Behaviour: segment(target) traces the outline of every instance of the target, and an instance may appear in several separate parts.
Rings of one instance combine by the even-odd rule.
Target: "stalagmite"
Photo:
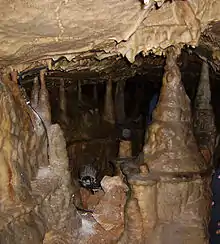
[[[31,102],[29,108],[29,114],[31,118],[34,129],[35,132],[39,139],[39,142],[42,146],[42,153],[39,152],[37,155],[37,161],[39,162],[39,166],[41,167],[46,166],[49,164],[48,157],[48,141],[46,125],[42,117],[41,110],[41,104],[43,104],[39,102],[39,95],[40,97],[39,91],[40,89],[38,77],[34,77],[33,85],[31,93]]]
[[[40,87],[39,86],[39,82],[38,77],[35,77],[33,83],[33,85],[31,93],[31,105],[33,109],[37,109],[38,104],[39,100],[39,91]]]
[[[132,141],[130,140],[126,140],[120,139],[119,144],[119,148],[118,157],[115,161],[116,170],[115,174],[119,176],[122,179],[124,179],[124,176],[121,170],[121,164],[125,161],[131,160],[132,158]]]
[[[113,104],[112,91],[112,81],[111,76],[106,83],[106,88],[105,101],[104,112],[103,119],[109,123],[111,124],[115,124],[114,108]]]
[[[148,142],[144,147],[144,161],[139,166],[134,164],[126,164],[122,165],[123,171],[126,176],[131,188],[131,196],[126,208],[126,222],[133,221],[128,215],[130,213],[136,214],[143,229],[140,235],[140,227],[136,224],[127,223],[128,227],[123,238],[123,244],[127,243],[131,244],[136,243],[135,235],[141,236],[139,243],[161,244],[164,243],[168,244],[182,243],[192,244],[196,243],[203,244],[208,244],[207,228],[210,205],[210,176],[211,172],[208,167],[197,146],[192,130],[192,125],[189,99],[186,94],[181,81],[181,75],[177,63],[177,58],[180,53],[179,48],[170,47],[167,52],[167,57],[164,77],[159,102],[153,114],[153,122],[149,128]]]
[[[66,124],[68,124],[67,111],[67,105],[65,90],[65,86],[64,79],[61,79],[60,82],[59,92],[60,98],[60,113],[61,121]]]
[[[93,97],[96,104],[97,107],[98,101],[98,97],[97,88],[97,84],[93,85]]]
[[[49,94],[46,87],[46,84],[44,75],[45,71],[43,70],[41,70],[40,73],[40,78],[41,86],[39,94],[39,104],[37,112],[38,112],[46,127],[48,128],[51,124],[51,110],[49,98]]]
[[[27,106],[23,98],[17,83],[17,72],[13,72],[11,75],[12,79],[10,79],[6,76],[4,76],[0,84],[0,109],[1,113],[0,134],[1,145],[0,156],[0,212],[7,209],[7,203],[10,201],[12,205],[21,202],[31,201],[31,197],[29,193],[30,189],[30,180],[35,175],[38,164],[36,158],[32,157],[35,146],[39,146],[38,139],[33,131],[32,124],[28,113],[27,112]],[[12,211],[10,217],[13,218],[17,211]],[[8,218],[2,220],[8,221]],[[0,222],[0,226],[2,226],[2,222]]]
[[[211,158],[214,150],[216,135],[216,133],[215,120],[213,110],[211,103],[211,94],[209,76],[209,65],[204,61],[202,65],[200,80],[195,100],[194,109],[194,122],[193,124],[194,128],[194,132],[199,148],[208,164],[212,163],[211,162]]]
[[[124,91],[125,83],[124,81],[121,81],[117,82],[117,84],[115,98],[115,103],[116,117],[117,123],[121,124],[125,122],[125,115],[124,98]]]
[[[11,77],[13,82],[17,84],[18,82],[17,78],[18,74],[18,72],[14,70],[11,72]]]
[[[82,102],[82,92],[81,81],[78,81],[77,85],[78,91],[78,101],[81,102]]]
[[[132,142],[129,140],[120,140],[119,149],[119,158],[128,158],[132,157]]]

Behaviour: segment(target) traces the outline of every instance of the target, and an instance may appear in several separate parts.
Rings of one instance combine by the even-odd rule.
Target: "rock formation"
[[[36,110],[39,114],[47,129],[51,124],[51,109],[49,101],[49,95],[46,86],[44,74],[45,74],[45,70],[41,70],[40,73],[40,84],[41,84],[39,93],[39,97],[38,106]]]
[[[39,134],[37,119],[32,110],[21,97],[17,84],[5,76],[0,85],[1,90],[0,94],[2,118],[1,123],[1,138],[2,145],[1,156],[1,173],[0,196],[1,204],[0,213],[1,217],[0,224],[0,243],[11,244],[23,244],[32,242],[33,244],[48,243],[62,243],[57,240],[64,239],[64,243],[73,243],[73,239],[77,237],[79,227],[81,223],[76,214],[76,210],[72,202],[72,195],[73,189],[71,188],[67,154],[65,142],[62,131],[58,125],[47,126],[47,130],[49,142],[49,164],[40,160],[48,158],[48,155],[41,155],[48,152],[44,150],[45,133]],[[72,242],[67,242],[69,237]]]
[[[212,0],[211,2],[206,0],[176,1],[165,1],[159,9],[153,8],[150,6],[143,10],[139,0],[127,0],[123,1],[113,0],[83,2],[79,4],[77,0],[71,1],[64,1],[61,5],[59,0],[53,0],[53,2],[36,0],[31,4],[14,0],[11,5],[3,1],[2,4],[0,22],[2,23],[1,32],[0,66],[20,64],[30,66],[30,62],[50,58],[57,59],[64,55],[70,60],[78,55],[83,55],[91,50],[97,50],[97,56],[99,60],[112,55],[122,54],[132,61],[139,52],[147,53],[151,50],[160,53],[164,49],[173,44],[183,43],[189,45],[197,45],[201,32],[207,27],[210,22],[219,20],[219,8],[220,4],[219,0]],[[152,3],[156,1],[148,1]]]
[[[127,203],[126,216],[127,228],[121,240],[124,243],[143,243],[160,244],[164,243],[168,244],[181,243],[199,243],[203,244],[208,243],[207,228],[210,203],[209,182],[210,171],[206,164],[197,147],[193,134],[189,100],[182,85],[180,72],[176,62],[180,50],[172,47],[168,51],[162,87],[158,106],[153,114],[153,122],[150,126],[149,131],[148,143],[144,146],[144,162],[138,165],[126,164],[122,165],[123,171],[126,175],[131,188],[131,196]],[[130,213],[135,214],[136,217],[132,217]]]
[[[92,232],[86,235],[86,228],[84,233],[81,232],[81,236],[79,239],[81,240],[80,244],[89,243],[87,244],[100,243],[117,243],[120,237],[123,232],[125,227],[124,222],[124,209],[126,202],[126,192],[128,191],[128,187],[122,181],[119,176],[111,177],[105,176],[102,181],[101,184],[104,191],[104,195],[100,199],[99,204],[95,207],[94,212],[91,216],[84,217],[84,221],[89,221],[90,225],[92,225]]]
[[[123,81],[121,81],[117,83],[116,91],[115,96],[115,110],[117,123],[122,124],[125,122],[126,115],[125,115],[124,98],[124,94],[125,82]]]
[[[38,105],[39,99],[39,90],[40,90],[38,78],[39,77],[35,77],[33,82],[33,86],[31,92],[31,104],[32,108],[36,110]]]
[[[216,136],[215,119],[212,106],[211,103],[211,94],[209,76],[209,65],[204,61],[202,65],[202,67],[200,81],[197,91],[194,107],[194,132],[199,148],[208,164],[212,163],[211,162],[211,159],[214,151]]]
[[[129,244],[208,244],[207,230],[210,201],[210,159],[213,149],[215,133],[208,86],[208,66],[204,62],[194,116],[194,130],[199,143],[199,149],[194,138],[189,100],[182,85],[180,71],[177,65],[177,59],[180,49],[172,47],[166,52],[168,47],[173,46],[185,47],[187,51],[198,54],[203,59],[204,55],[215,70],[220,68],[220,44],[219,0],[193,0],[177,1],[155,0],[144,1],[144,8],[139,0],[71,1],[66,0],[62,1],[54,0],[48,1],[36,0],[30,1],[2,0],[0,14],[0,118],[0,244],[92,244],[96,243]],[[132,159],[131,141],[121,140],[117,167],[117,176],[103,178],[102,183],[103,192],[92,202],[94,212],[87,214],[77,212],[76,207],[81,204],[79,187],[77,183],[78,166],[85,162],[93,160],[90,153],[92,151],[97,165],[101,165],[102,173],[107,175],[108,161],[116,157],[116,147],[115,122],[124,120],[122,97],[116,119],[113,103],[113,82],[148,73],[150,69],[143,67],[148,61],[147,55],[156,61],[158,66],[163,66],[163,54],[166,54],[166,66],[159,103],[153,115],[153,122],[149,128],[147,139],[139,161]],[[86,109],[80,112],[71,120],[66,121],[66,111],[64,81],[60,83],[60,106],[62,113],[62,120],[68,122],[70,132],[67,136],[58,124],[52,124],[51,107],[46,82],[50,85],[57,82],[47,82],[45,66],[49,72],[60,72],[68,82],[69,77],[67,71],[71,74],[87,71],[87,78],[93,75],[100,82],[104,82],[107,76],[103,121],[101,120],[97,110],[91,110],[84,98],[83,77],[74,78],[74,82],[78,81],[78,98],[81,108],[85,105]],[[29,79],[34,79],[30,102],[22,86]],[[29,72],[35,70],[41,70],[39,75]],[[51,79],[61,79],[55,74]],[[156,55],[162,56],[158,63]],[[138,53],[140,60],[134,60]],[[129,182],[129,192],[125,183]],[[27,77],[22,76],[27,71]],[[198,45],[201,49],[194,49]]]
[[[63,79],[61,79],[60,82],[59,92],[60,98],[60,116],[62,123],[64,123],[66,125],[68,124],[67,109],[65,89],[65,84]]]
[[[104,110],[103,119],[107,122],[114,125],[115,123],[115,114],[113,102],[112,91],[112,78],[110,77],[106,83],[106,88],[105,101]]]

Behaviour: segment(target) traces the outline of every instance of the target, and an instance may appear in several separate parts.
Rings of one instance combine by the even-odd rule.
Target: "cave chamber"
[[[12,1],[7,8],[4,2],[0,17],[2,24],[0,28],[0,71],[0,111],[1,115],[0,130],[0,244],[92,244],[96,243],[135,244],[213,244],[212,231],[208,230],[211,215],[213,218],[211,184],[212,174],[220,166],[220,106],[219,86],[220,74],[220,44],[219,1],[146,1],[142,2],[134,0],[116,1],[112,0],[82,3],[77,1],[47,2],[36,0],[31,3]]]

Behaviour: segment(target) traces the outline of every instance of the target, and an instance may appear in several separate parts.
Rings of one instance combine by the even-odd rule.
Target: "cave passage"
[[[87,214],[92,214],[96,221],[106,227],[104,222],[112,221],[112,226],[117,229],[117,223],[121,224],[119,230],[123,230],[124,217],[117,220],[117,216],[109,212],[108,220],[97,212],[102,213],[105,208],[114,209],[116,213],[123,211],[126,199],[130,199],[124,216],[136,226],[147,221],[146,216],[140,213],[148,213],[152,222],[152,226],[143,225],[141,232],[150,231],[156,220],[156,210],[164,223],[165,228],[184,228],[179,224],[175,225],[165,210],[166,203],[169,209],[169,200],[175,205],[174,195],[181,191],[183,186],[186,192],[190,181],[195,192],[199,188],[202,192],[206,190],[206,174],[202,171],[205,164],[210,164],[212,155],[214,153],[213,165],[219,170],[220,152],[218,143],[215,149],[212,143],[212,130],[216,126],[218,135],[220,123],[220,117],[218,89],[220,76],[209,67],[209,82],[202,85],[203,70],[207,71],[207,67],[202,60],[195,55],[184,50],[174,63],[169,61],[174,57],[165,58],[150,55],[145,58],[138,56],[134,64],[129,64],[122,58],[111,70],[108,62],[108,69],[101,72],[88,70],[84,71],[43,70],[39,69],[32,70],[26,75],[18,73],[18,80],[19,88],[26,103],[31,105],[37,119],[38,133],[44,150],[63,141],[62,149],[56,150],[63,153],[67,163],[72,190],[71,201],[79,212],[84,224],[92,223]],[[37,179],[43,182],[43,177],[51,172],[47,169],[48,160],[60,161],[56,158],[59,153],[50,149],[48,158],[37,156],[42,163]],[[170,194],[170,198],[164,201],[163,211],[160,206],[156,209],[155,194],[162,198],[169,189],[173,189]],[[45,121],[44,126],[48,132],[47,137],[39,126]],[[63,136],[58,126],[50,129],[50,124],[59,125],[62,131]],[[218,217],[218,212],[213,211],[212,219]],[[206,87],[210,85],[210,94],[204,92]],[[197,195],[192,192],[192,198],[196,201]],[[11,79],[16,80],[16,75],[12,72]],[[58,163],[57,175],[62,171]],[[210,233],[215,233],[216,223]],[[81,227],[83,236],[87,230]],[[46,137],[50,142],[46,147]],[[170,75],[173,71],[177,72],[174,76]],[[203,230],[199,228],[198,237]],[[156,191],[157,184],[162,185]],[[133,212],[137,219],[132,219]],[[126,232],[130,228],[132,233],[132,227],[128,226]],[[39,104],[46,107],[40,109]],[[128,189],[127,185],[132,189],[133,193]],[[197,143],[197,147],[194,141],[194,135]],[[185,156],[189,158],[186,164]],[[206,205],[208,200],[200,205]],[[179,134],[175,139],[174,133]],[[191,125],[195,127],[191,132]],[[185,139],[178,139],[183,135]],[[137,236],[134,232],[131,236]],[[168,226],[169,221],[173,223]]]
[[[131,148],[130,157],[137,157],[142,150],[145,143],[147,130],[152,121],[152,114],[156,106],[159,99],[164,71],[164,60],[159,57],[149,57],[149,63],[142,67],[138,67],[138,73],[132,77],[123,78],[123,72],[121,77],[116,79],[112,78],[111,94],[110,101],[106,101],[106,95],[109,75],[104,75],[88,71],[84,72],[75,72],[49,71],[45,76],[51,107],[51,117],[52,123],[59,123],[64,132],[65,138],[66,139],[70,170],[74,182],[78,181],[80,177],[80,170],[87,165],[94,165],[93,176],[99,183],[105,174],[112,176],[115,174],[115,166],[112,162],[118,157],[120,140],[131,141]],[[185,89],[191,101],[192,111],[200,76],[202,61],[195,55],[189,55],[187,52],[183,51],[178,61],[181,70],[182,80]],[[212,102],[215,114],[217,128],[219,123],[219,111],[217,89],[216,75],[211,72],[210,76],[212,93]],[[32,81],[36,75],[32,73],[23,79],[21,78],[20,83],[25,90],[30,100],[33,89]],[[104,119],[106,111],[106,103],[110,109],[114,122],[109,123],[108,118]],[[112,70],[110,76],[119,75]],[[152,66],[151,62],[157,64]]]

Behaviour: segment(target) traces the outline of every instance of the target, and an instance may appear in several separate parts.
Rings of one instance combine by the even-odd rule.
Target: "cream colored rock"
[[[171,47],[168,51],[164,77],[159,102],[156,109],[153,114],[153,122],[150,127],[148,138],[148,142],[144,147],[144,164],[131,163],[123,164],[122,167],[131,188],[131,195],[126,206],[126,217],[127,227],[121,240],[122,244],[128,243],[135,244],[137,235],[138,243],[162,244],[189,243],[208,244],[208,239],[207,232],[211,202],[210,195],[210,171],[199,151],[192,133],[192,124],[189,100],[181,84],[179,69],[176,62],[179,51]],[[128,215],[131,213],[137,218]]]
[[[124,208],[126,201],[126,191],[128,191],[128,187],[123,183],[119,176],[112,177],[106,176],[105,176],[101,182],[102,187],[105,193],[103,197],[101,198],[99,203],[96,207],[93,214],[92,215],[97,222],[107,231],[109,231],[117,233],[117,236],[114,238],[116,241],[123,232],[124,228]]]
[[[212,21],[219,20],[219,14],[220,2],[216,0],[211,1],[205,0],[180,1],[166,2],[158,10],[154,9],[151,11],[147,8],[143,11],[139,0],[128,0],[122,1],[114,0],[77,2],[79,1],[65,1],[61,2],[57,0],[48,1],[36,0],[29,2],[13,0],[9,5],[7,1],[3,0],[1,2],[0,21],[1,25],[0,30],[1,49],[0,56],[0,66],[4,66],[15,65],[22,62],[23,67],[17,68],[23,70],[26,66],[30,67],[30,62],[50,58],[57,59],[61,56],[65,55],[71,59],[78,53],[93,50],[99,50],[105,54],[121,54],[127,57],[130,61],[134,61],[135,55],[142,51],[146,53],[150,50],[159,51],[173,44],[183,43],[187,44],[196,45],[200,36],[201,31]]]

